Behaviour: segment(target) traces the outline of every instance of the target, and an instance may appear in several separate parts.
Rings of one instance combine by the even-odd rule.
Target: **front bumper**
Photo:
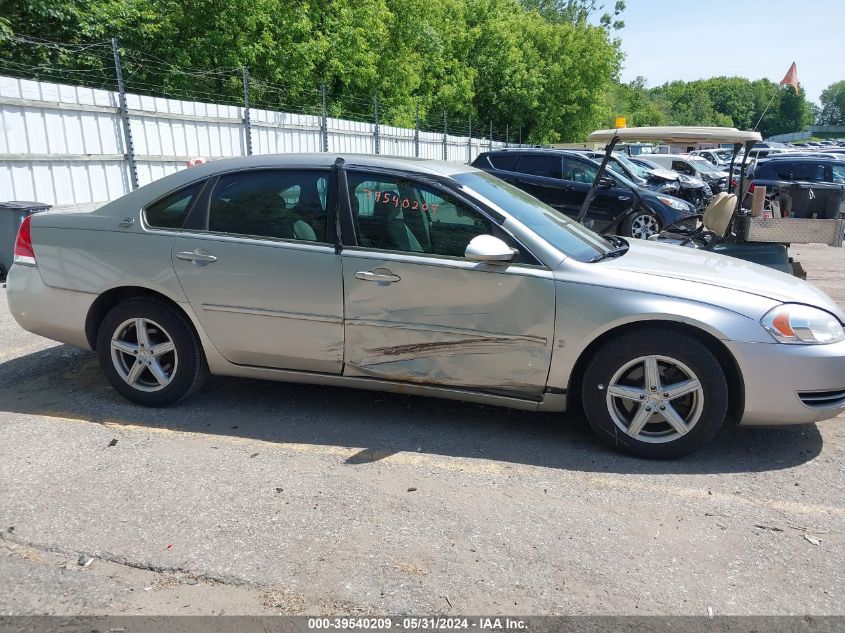
[[[724,341],[738,362],[745,384],[745,409],[741,425],[785,425],[810,423],[835,417],[845,411],[845,341],[830,345],[790,345],[774,343],[741,343]]]
[[[7,293],[9,309],[15,319],[22,328],[30,332],[84,349],[90,349],[85,333],[85,322],[91,306],[96,298],[93,294],[50,287],[44,283],[37,267],[15,264],[9,272],[7,279]]]

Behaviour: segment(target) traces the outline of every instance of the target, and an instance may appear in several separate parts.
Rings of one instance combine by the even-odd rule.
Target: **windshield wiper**
[[[601,237],[615,247],[627,247],[628,245],[626,241],[622,238],[618,236],[610,234],[600,234]]]
[[[618,247],[597,255],[588,261],[590,263],[594,263],[602,261],[606,259],[614,258],[623,255],[628,251],[629,247],[626,243],[624,246]]]

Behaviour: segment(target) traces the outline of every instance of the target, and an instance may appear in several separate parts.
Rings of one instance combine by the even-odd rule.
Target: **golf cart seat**
[[[694,229],[689,229],[670,225],[661,233],[653,236],[649,239],[666,243],[694,247],[706,246],[713,242],[725,236],[729,227],[736,204],[737,198],[736,194],[729,194],[725,192],[720,192],[714,196],[702,214],[698,216],[702,221],[702,225]]]
[[[706,231],[710,231],[718,236],[724,236],[730,224],[736,204],[737,196],[734,194],[729,194],[725,192],[721,192],[715,195],[704,211],[702,219],[703,226]]]

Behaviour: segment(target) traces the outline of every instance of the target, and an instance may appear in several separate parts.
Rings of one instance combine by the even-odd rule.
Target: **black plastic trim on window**
[[[210,205],[211,194],[219,179],[218,175],[205,180],[202,188],[195,200],[192,204],[185,221],[182,226],[182,230],[189,231],[206,231],[208,226],[208,216]]]

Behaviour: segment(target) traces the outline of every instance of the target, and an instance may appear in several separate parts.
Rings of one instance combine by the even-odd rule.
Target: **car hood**
[[[620,257],[597,264],[621,272],[634,273],[638,276],[648,276],[656,285],[661,279],[689,282],[698,286],[694,291],[697,300],[707,303],[719,302],[719,289],[742,292],[779,302],[801,303],[818,307],[834,314],[845,324],[845,314],[829,296],[814,286],[793,276],[736,258],[692,248],[668,245],[641,240],[632,239],[627,253]]]
[[[656,168],[648,170],[651,175],[658,178],[671,181],[673,180],[677,180],[679,176],[676,172],[670,170],[659,168]]]

